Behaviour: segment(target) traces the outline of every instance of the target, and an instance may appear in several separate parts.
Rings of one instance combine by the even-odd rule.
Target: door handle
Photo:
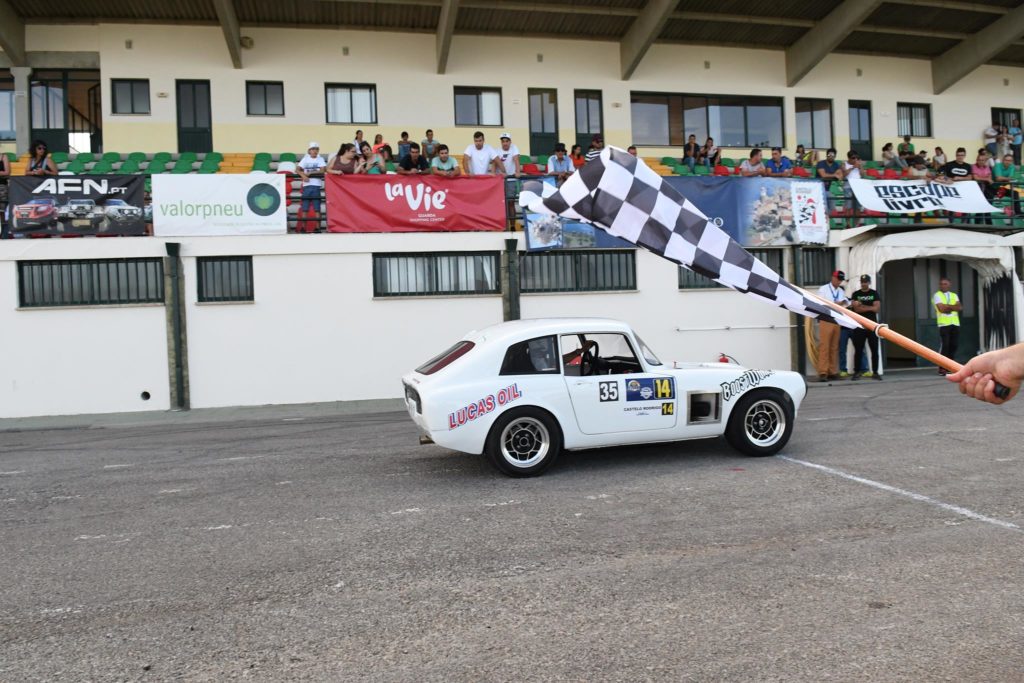
[[[588,383],[582,380],[578,380],[574,382],[574,386],[584,386]]]

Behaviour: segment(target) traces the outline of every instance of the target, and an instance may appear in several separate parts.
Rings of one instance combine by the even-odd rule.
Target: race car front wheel
[[[501,415],[492,427],[486,443],[485,452],[497,469],[510,476],[523,477],[540,475],[554,462],[561,450],[561,433],[555,420],[544,411],[529,406],[510,410]]]
[[[735,448],[748,455],[755,456],[765,456],[774,455],[786,445],[792,433],[794,418],[792,402],[786,394],[776,390],[761,390],[748,393],[741,397],[731,414],[725,434],[727,441]]]

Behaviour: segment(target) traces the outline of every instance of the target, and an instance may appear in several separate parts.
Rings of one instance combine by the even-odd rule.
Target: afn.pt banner
[[[243,175],[221,174],[161,174],[152,176],[152,202],[154,234],[160,236],[274,235],[287,233],[286,178],[285,174],[255,174]]]
[[[823,185],[819,180],[788,178],[693,176],[681,177],[667,176],[663,179],[690,200],[699,210],[741,245],[751,248],[809,243],[824,244],[828,239],[828,214]]]
[[[116,235],[137,236],[147,234],[144,213],[144,177],[137,175],[65,175],[50,177],[10,177],[9,184],[10,225],[13,236],[48,235]]]

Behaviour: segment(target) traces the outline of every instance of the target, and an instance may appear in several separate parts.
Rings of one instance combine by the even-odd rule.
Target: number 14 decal
[[[600,402],[611,402],[620,400],[619,399],[618,381],[604,381],[599,383],[599,398]]]

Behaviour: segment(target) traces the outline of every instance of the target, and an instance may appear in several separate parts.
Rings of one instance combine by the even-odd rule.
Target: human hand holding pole
[[[1018,392],[1024,379],[1024,344],[1019,344],[1007,348],[990,352],[974,357],[955,373],[947,375],[947,380],[958,383],[960,392],[976,399],[998,405],[1012,399]],[[997,391],[1001,385],[1009,390],[1005,392]]]

